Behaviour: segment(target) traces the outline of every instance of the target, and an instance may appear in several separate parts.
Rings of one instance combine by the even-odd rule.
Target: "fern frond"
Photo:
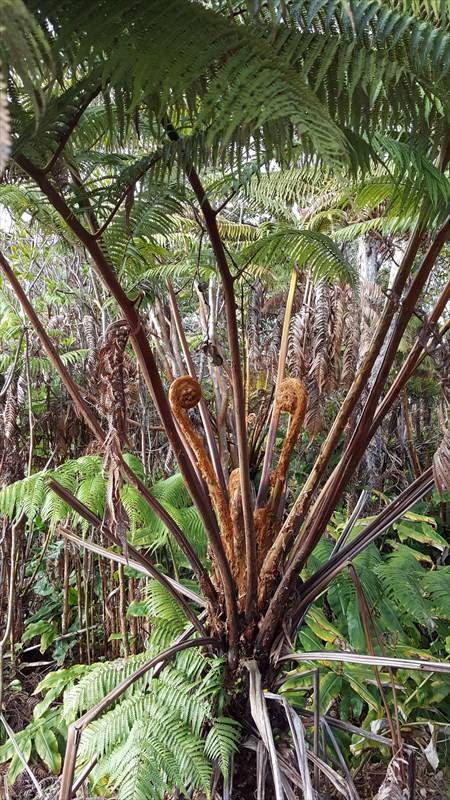
[[[425,592],[430,598],[433,616],[442,619],[450,620],[450,567],[439,567],[435,570],[429,572],[422,580],[422,586]]]
[[[307,230],[299,230],[278,225],[274,230],[270,230],[262,235],[256,243],[243,249],[241,256],[242,262],[246,263],[251,260],[253,264],[268,270],[275,264],[283,263],[291,269],[296,265],[301,267],[307,264],[315,282],[322,279],[329,280],[339,280],[353,285],[355,281],[355,271],[330,238],[320,233]]]
[[[231,755],[237,751],[240,734],[240,725],[234,720],[227,717],[219,717],[214,722],[214,724],[207,736],[205,743],[205,754],[218,763],[224,777],[228,776]]]
[[[382,583],[388,598],[394,598],[399,607],[408,615],[412,616],[418,623],[430,628],[434,628],[431,605],[425,598],[419,588],[426,572],[416,559],[411,554],[409,548],[405,549],[400,545],[397,550],[389,556],[386,562],[378,565],[375,570]]]

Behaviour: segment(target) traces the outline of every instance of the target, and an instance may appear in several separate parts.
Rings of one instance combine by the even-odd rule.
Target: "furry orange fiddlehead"
[[[185,438],[195,455],[200,472],[208,487],[208,491],[217,516],[226,556],[234,573],[235,561],[233,543],[233,526],[227,502],[203,443],[201,436],[195,430],[187,412],[198,404],[202,395],[200,384],[193,378],[189,376],[183,376],[176,379],[171,385],[169,391],[169,401],[174,415]]]
[[[307,394],[304,383],[296,378],[288,378],[281,383],[275,398],[275,409],[278,414],[284,412],[290,414],[290,420],[278,463],[271,477],[271,492],[266,506],[256,512],[255,519],[258,541],[258,560],[261,565],[270,543],[272,526],[277,514],[281,496],[287,475],[290,461],[295,444],[298,438],[305,415],[307,403]]]

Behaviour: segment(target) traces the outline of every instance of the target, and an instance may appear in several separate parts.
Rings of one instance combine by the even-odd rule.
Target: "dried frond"
[[[441,495],[445,492],[450,492],[450,428],[448,428],[441,443],[436,452],[433,459],[433,472],[436,489]]]
[[[88,348],[93,351],[96,351],[97,347],[98,339],[95,322],[94,318],[90,315],[84,315],[82,320],[82,324],[84,335],[86,342]]]
[[[347,289],[344,300],[344,327],[343,338],[344,348],[341,381],[344,388],[348,389],[354,378],[358,361],[360,334],[360,309],[359,305],[355,300],[353,292]]]
[[[97,359],[98,337],[95,320],[91,315],[88,314],[83,316],[82,322],[82,326],[85,342],[89,350],[89,354],[86,361],[86,372],[89,373],[93,369]]]
[[[17,406],[17,397],[15,384],[12,382],[9,387],[6,397],[3,413],[4,436],[6,443],[13,439],[16,428]]]
[[[126,400],[124,382],[124,353],[129,334],[129,326],[125,321],[120,320],[111,324],[105,333],[103,345],[100,349],[98,363],[98,374],[100,386],[99,399],[100,410],[106,418],[108,425],[108,430],[104,447],[104,467],[108,475],[108,481],[106,497],[105,516],[109,526],[115,533],[126,553],[127,549],[126,533],[129,520],[121,501],[120,492],[122,485],[119,457],[126,439]]]
[[[374,330],[378,322],[380,315],[383,302],[383,294],[379,286],[375,283],[371,281],[362,281],[360,285],[360,303],[361,315],[360,332],[359,359],[360,363],[369,349]]]
[[[406,766],[406,761],[397,754],[390,762],[384,779],[374,800],[407,800],[409,793],[408,789],[403,788],[402,771],[402,767]]]
[[[310,375],[314,376],[320,394],[324,393],[327,389],[330,372],[329,351],[330,292],[328,284],[324,281],[319,281],[316,286],[315,301],[315,307],[313,331],[313,360],[310,369]]]
[[[247,318],[247,341],[249,369],[249,378],[258,373],[262,367],[262,355],[260,338],[261,326],[261,312],[263,293],[262,282],[257,280],[250,293],[249,304]]]
[[[17,383],[17,389],[16,393],[17,399],[17,405],[20,407],[25,401],[27,397],[28,387],[27,382],[26,369],[27,368],[23,367],[18,378]]]
[[[323,430],[323,422],[321,402],[322,402],[315,378],[311,376],[307,382],[307,396],[308,400],[304,424],[305,429],[307,432],[310,440],[312,440]]]
[[[284,290],[284,291],[273,294],[266,301],[262,307],[262,311],[261,312],[263,316],[272,315],[276,315],[281,312],[284,312],[288,295],[288,290]],[[301,300],[299,288],[297,287],[293,305],[293,312],[296,313],[299,309]]]
[[[335,284],[330,293],[330,312],[329,335],[330,386],[330,390],[334,391],[339,387],[341,376],[341,352],[344,328],[344,297],[342,288],[339,284]]]
[[[0,72],[0,176],[2,175],[8,162],[11,144],[10,125],[9,113],[6,96],[5,86],[3,80],[2,74]]]
[[[114,433],[118,438],[121,445],[126,439],[126,403],[124,381],[124,352],[129,333],[128,324],[122,319],[111,324],[105,332],[104,341],[99,352],[98,367],[98,376],[100,384],[99,401],[100,411],[107,419],[109,433]]]
[[[305,308],[303,308],[292,317],[290,326],[288,350],[288,361],[289,371],[292,377],[303,378],[306,373],[306,365],[304,345],[305,343],[307,317]]]

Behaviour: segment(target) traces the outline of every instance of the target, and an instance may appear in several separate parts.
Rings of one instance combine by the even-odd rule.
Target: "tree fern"
[[[326,155],[345,153],[345,137],[331,121],[311,90],[299,81],[288,63],[280,56],[280,52],[255,30],[236,24],[200,5],[173,0],[148,7],[145,3],[137,3],[125,13],[121,3],[97,3],[95,9],[79,6],[75,16],[71,4],[58,5],[51,1],[43,4],[31,4],[36,14],[51,19],[57,50],[70,44],[70,51],[76,53],[76,60],[93,73],[101,66],[101,84],[114,87],[116,99],[122,97],[127,115],[146,97],[147,107],[159,124],[164,106],[171,112],[184,113],[189,119],[196,110],[192,128],[202,134],[207,130],[207,144],[214,149],[219,138],[223,147],[239,133],[242,148],[244,126],[253,136],[253,146],[260,149],[259,138],[254,132],[264,128],[266,150],[281,152],[286,143],[285,126],[279,123],[286,118],[305,136],[314,136],[316,148]],[[158,69],[169,50],[172,54],[165,70]],[[126,67],[129,57],[134,61],[133,73]],[[84,26],[86,33],[81,39],[77,34]],[[217,102],[219,98],[222,111],[217,115]],[[147,99],[157,96],[156,105]],[[257,91],[251,95],[253,85]]]
[[[0,48],[0,61],[9,66],[13,64],[16,71],[32,99],[35,113],[41,109],[42,97],[39,87],[47,72],[51,62],[48,43],[42,30],[22,0],[1,0],[0,7],[0,29],[1,33]]]

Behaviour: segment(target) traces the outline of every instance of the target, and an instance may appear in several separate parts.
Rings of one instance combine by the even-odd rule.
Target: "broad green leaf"
[[[48,691],[43,699],[34,707],[33,712],[33,718],[36,720],[43,716],[43,715],[54,701],[61,693],[61,689],[57,686],[52,688]]]
[[[429,545],[443,551],[448,545],[445,539],[429,524],[424,522],[416,523],[411,523],[399,522],[393,526],[397,531],[399,537],[402,542],[408,538],[412,539],[421,543]]]
[[[126,614],[129,617],[142,617],[148,615],[148,604],[143,601],[133,600],[128,607]]]
[[[325,615],[318,608],[311,608],[306,618],[306,622],[309,628],[322,640],[334,644],[345,641],[343,640],[342,633],[326,619]]]
[[[376,700],[371,692],[357,676],[345,667],[344,668],[344,673],[352,688],[361,698],[364,701],[372,708],[377,711],[380,707],[380,702]]]
[[[61,767],[61,758],[56,737],[54,733],[49,727],[39,726],[36,731],[35,736],[35,746],[38,754],[42,760],[54,774],[59,774]]]
[[[342,676],[331,670],[326,673],[327,674],[321,676],[319,681],[320,707],[321,713],[326,713],[335,699],[339,696],[342,685]]]
[[[76,664],[66,669],[62,669],[51,672],[39,683],[33,693],[34,694],[42,693],[48,689],[57,687],[60,693],[64,689],[67,684],[73,681],[78,677],[89,669],[87,666],[81,664]]]

